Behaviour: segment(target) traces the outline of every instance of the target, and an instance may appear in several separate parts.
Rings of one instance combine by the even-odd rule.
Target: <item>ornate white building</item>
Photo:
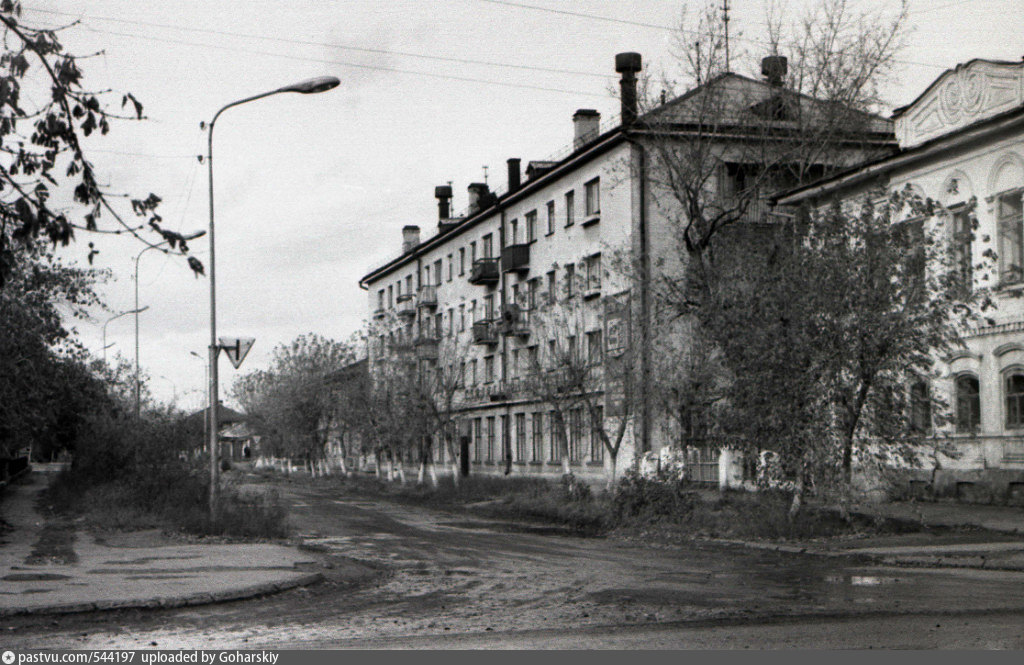
[[[952,423],[934,428],[937,435],[950,438],[958,453],[942,457],[934,491],[976,500],[1024,499],[1024,219],[1021,212],[1024,193],[1024,63],[974,60],[943,73],[916,100],[894,112],[895,132],[901,149],[896,153],[821,182],[785,194],[777,201],[784,205],[824,206],[835,199],[855,200],[880,186],[892,191],[908,188],[943,204],[952,213],[955,223],[949,227],[957,254],[975,289],[991,288],[997,309],[989,313],[991,324],[967,331],[966,349],[944,360],[930,389],[952,407]],[[971,207],[978,226],[970,232]],[[926,473],[914,484],[923,489]],[[993,264],[990,271],[981,269],[986,260]]]

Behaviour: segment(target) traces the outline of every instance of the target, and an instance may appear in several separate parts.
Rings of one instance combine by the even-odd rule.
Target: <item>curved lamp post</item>
[[[320,93],[337,87],[341,82],[338,78],[331,76],[313,78],[229,103],[218,110],[209,124],[207,163],[209,178],[209,234],[210,330],[209,363],[209,420],[210,484],[209,505],[211,522],[215,522],[217,518],[218,468],[219,449],[218,442],[219,405],[218,384],[218,363],[219,351],[216,330],[216,283],[213,166],[212,154],[214,126],[221,113],[230,108],[279,93],[292,92],[304,94]]]
[[[137,314],[149,308],[147,306],[140,309],[136,308],[136,309],[125,311],[115,315],[107,320],[102,326],[103,334],[103,355],[104,365],[106,365],[106,349],[113,345],[112,344],[108,346],[106,342],[106,333],[107,325],[114,320],[123,316],[131,314]]]
[[[152,249],[161,249],[169,241],[164,241],[154,245],[150,245],[141,250],[134,259],[135,305],[136,310],[135,317],[135,413],[138,418],[140,414],[140,372],[139,349],[139,319],[138,315],[139,307],[139,261],[143,254]],[[183,236],[182,239],[187,241],[196,239],[206,234],[206,230],[193,233],[187,236]]]

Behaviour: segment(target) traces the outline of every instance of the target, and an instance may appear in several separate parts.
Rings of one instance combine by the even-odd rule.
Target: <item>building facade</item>
[[[664,278],[678,281],[687,268],[680,230],[686,207],[657,168],[658,157],[685,145],[713,145],[709,160],[715,170],[706,187],[712,201],[739,196],[744,175],[743,144],[762,139],[750,127],[779,129],[790,143],[797,123],[788,114],[802,103],[812,112],[818,109],[805,98],[786,92],[773,77],[763,82],[728,73],[641,115],[637,102],[636,75],[642,67],[639,53],[616,55],[616,69],[621,75],[621,117],[607,125],[594,110],[580,109],[572,117],[573,148],[553,161],[531,161],[523,172],[521,159],[509,159],[505,191],[493,192],[481,182],[468,185],[469,210],[463,216],[451,214],[452,188],[438,186],[439,220],[427,235],[418,224],[403,227],[401,255],[371,270],[359,283],[367,290],[372,332],[368,343],[371,375],[393,362],[454,378],[452,409],[460,438],[460,447],[434,446],[435,460],[469,472],[520,475],[558,475],[568,472],[594,480],[620,474],[642,454],[679,444],[678,434],[657,425],[660,416],[650,393],[655,386],[653,284]],[[835,164],[851,164],[894,145],[889,122],[867,115],[858,139],[829,153]],[[760,200],[742,210],[745,218],[761,217],[766,209]],[[705,116],[710,96],[723,100],[710,119]]]
[[[996,308],[986,313],[984,324],[964,331],[966,347],[950,356],[941,358],[933,377],[909,388],[949,405],[949,423],[929,423],[935,436],[948,441],[950,455],[940,454],[935,484],[928,492],[965,495],[982,491],[992,496],[1015,491],[1024,492],[1024,354],[1024,220],[1022,216],[1024,189],[1024,63],[974,60],[943,73],[915,101],[895,112],[895,131],[901,149],[894,154],[779,197],[781,205],[820,207],[835,201],[855,202],[880,191],[909,190],[942,204],[950,218],[945,226],[959,269],[973,289],[989,291]],[[922,473],[914,485],[923,490],[928,474]]]

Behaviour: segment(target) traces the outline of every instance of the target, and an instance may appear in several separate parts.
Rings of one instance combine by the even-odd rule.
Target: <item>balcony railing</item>
[[[476,285],[492,285],[497,283],[499,279],[499,272],[498,259],[492,258],[487,258],[474,261],[469,279],[470,283]]]
[[[502,314],[500,322],[500,331],[503,335],[508,336],[528,337],[530,334],[530,311],[513,304],[502,306]]]
[[[493,321],[486,320],[474,322],[472,329],[473,343],[480,345],[492,345],[497,344],[498,340],[496,326]]]
[[[414,316],[416,311],[415,304],[415,297],[411,294],[402,294],[397,297],[397,314],[400,316]]]
[[[510,245],[503,248],[501,254],[501,269],[505,272],[524,272],[529,270],[530,243]]]
[[[383,319],[386,315],[385,311],[382,307],[378,307],[373,314],[373,318],[378,319]]]
[[[426,360],[438,359],[438,350],[439,342],[438,338],[430,334],[426,334],[417,338],[415,342],[416,354],[418,358]]]
[[[418,301],[417,303],[419,307],[433,308],[437,306],[437,289],[436,285],[426,285],[420,287],[418,293]]]

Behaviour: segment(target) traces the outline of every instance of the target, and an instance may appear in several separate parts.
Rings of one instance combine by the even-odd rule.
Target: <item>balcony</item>
[[[499,272],[498,259],[489,258],[474,260],[469,279],[470,283],[476,285],[495,285],[499,280]]]
[[[415,316],[416,311],[414,294],[402,294],[397,297],[397,314],[400,316]]]
[[[520,244],[510,245],[502,249],[501,256],[501,268],[503,272],[525,272],[529,270],[530,243]]]
[[[386,313],[383,307],[378,307],[373,314],[373,319],[382,319],[386,317]]]
[[[416,355],[420,360],[436,360],[438,357],[438,348],[439,342],[438,338],[429,334],[419,336],[415,342]]]
[[[479,345],[495,345],[498,341],[498,337],[495,323],[488,320],[474,322],[472,329],[473,343]]]
[[[506,336],[514,336],[524,338],[530,336],[530,311],[522,308],[514,304],[507,304],[502,307],[502,313],[500,321],[500,332]]]
[[[419,288],[417,305],[421,308],[437,308],[437,288],[434,284],[428,286],[422,286]]]

